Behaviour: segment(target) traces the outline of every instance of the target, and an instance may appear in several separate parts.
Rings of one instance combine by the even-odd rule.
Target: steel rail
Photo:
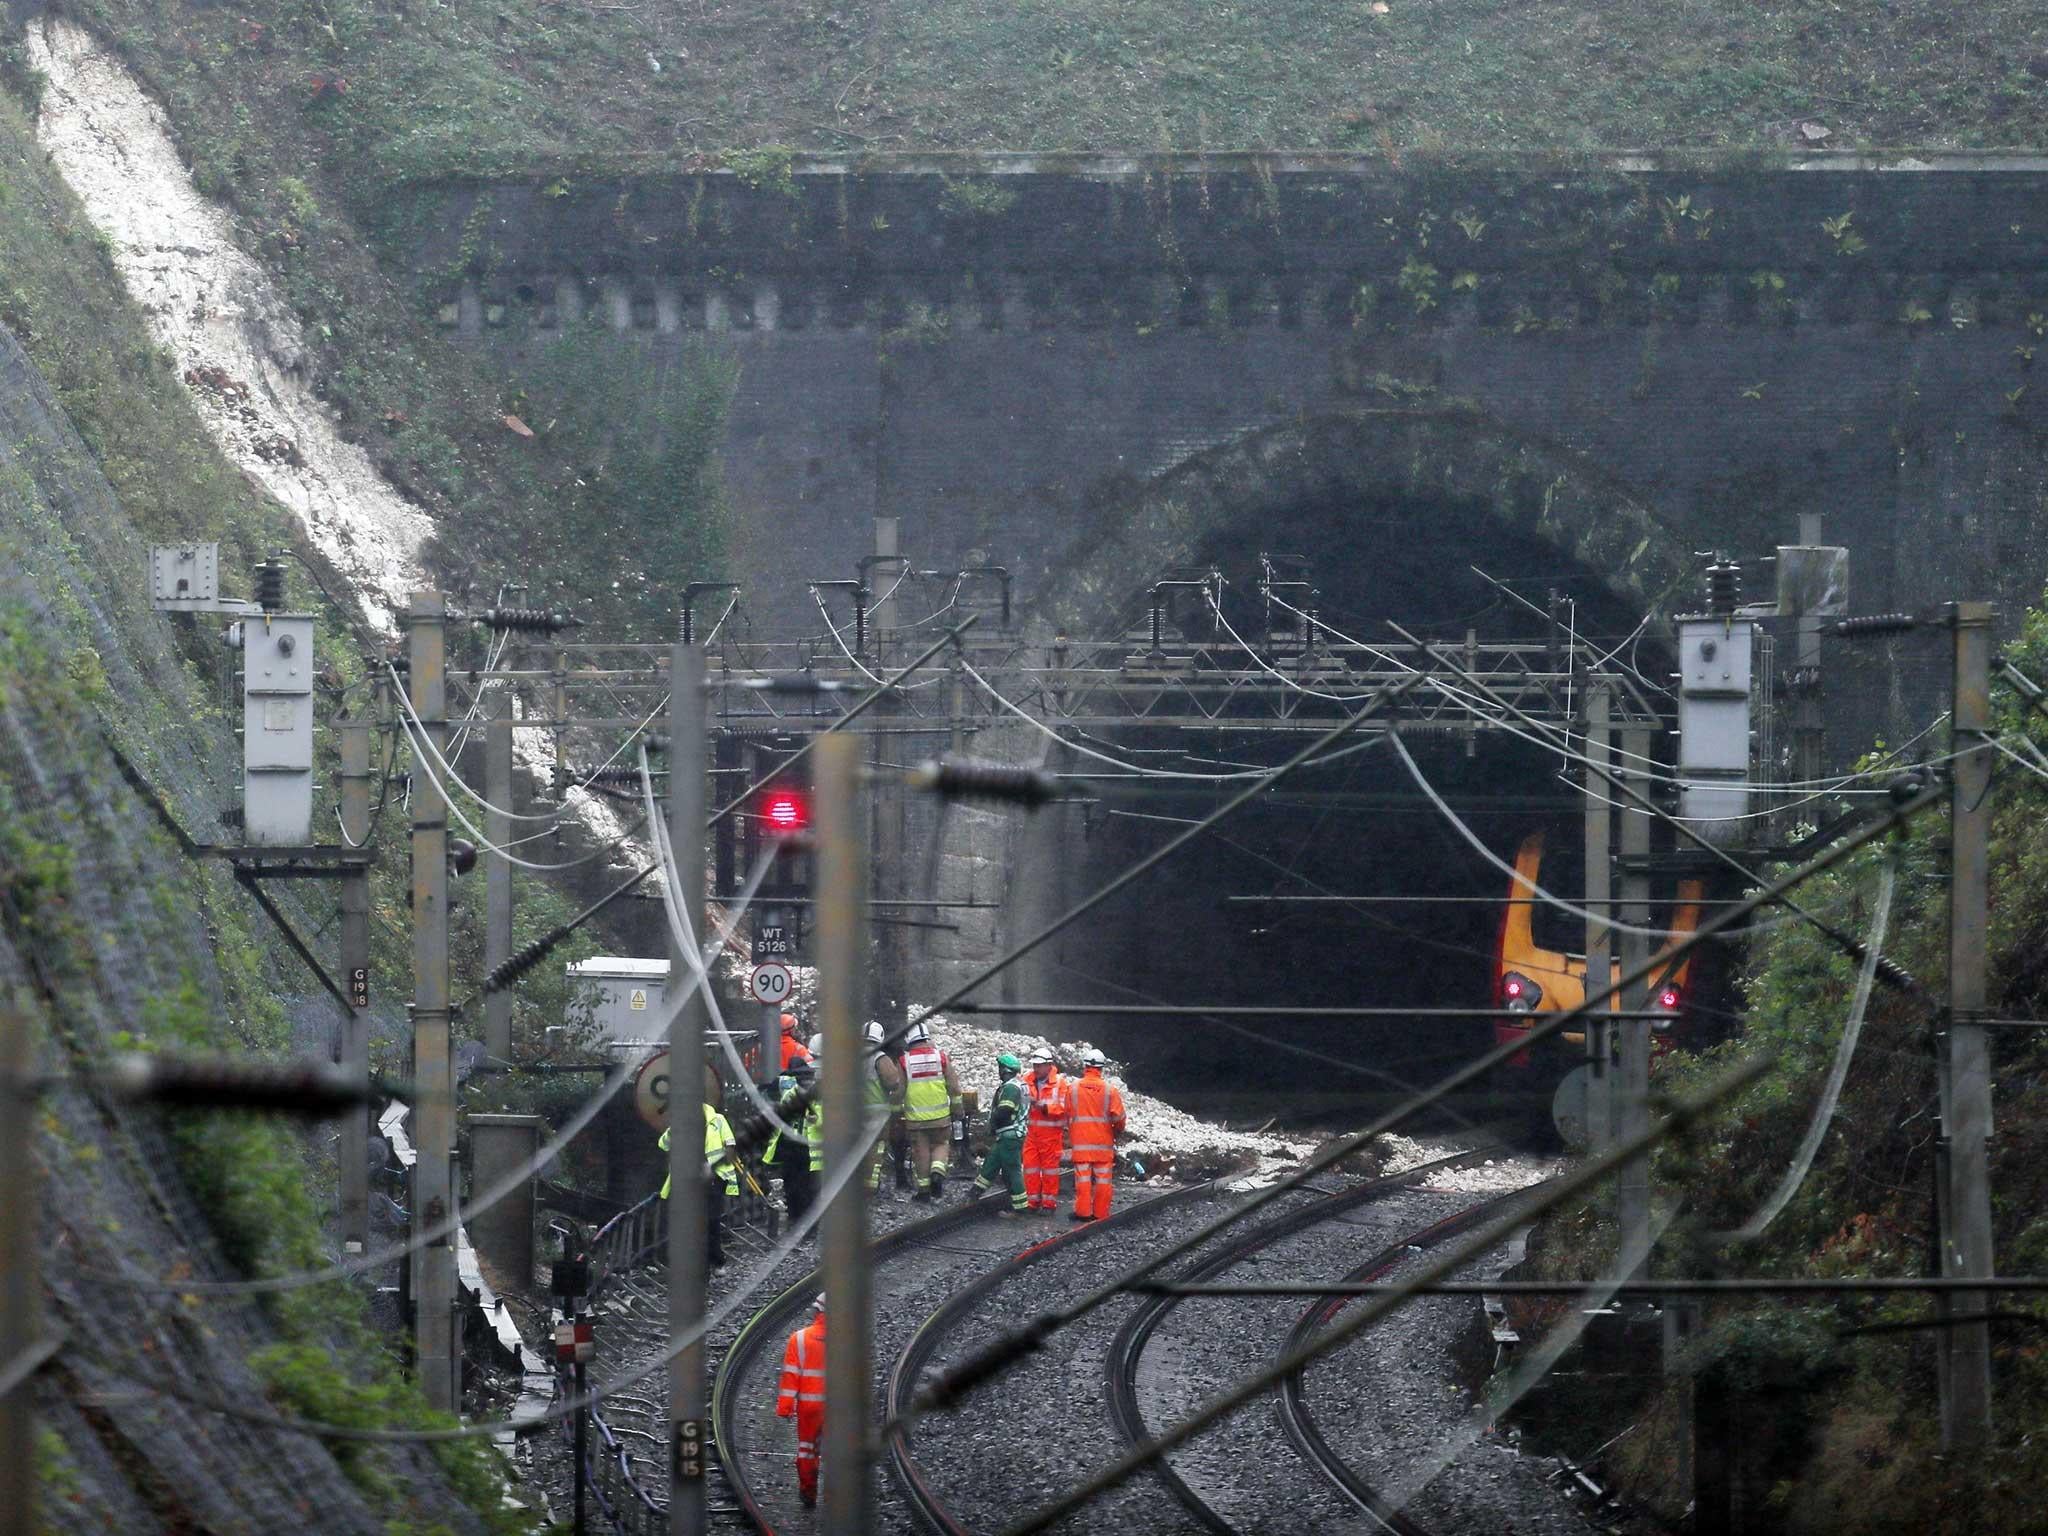
[[[899,1354],[888,1379],[885,1404],[892,1419],[901,1415],[912,1399],[919,1379],[937,1350],[939,1343],[971,1310],[1027,1268],[1068,1251],[1077,1244],[1128,1230],[1185,1204],[1219,1195],[1229,1177],[1173,1191],[1114,1212],[1110,1217],[1073,1228],[1027,1247],[1004,1263],[959,1289],[924,1321]],[[906,1496],[914,1514],[937,1536],[972,1536],[971,1529],[955,1517],[915,1457],[907,1425],[891,1431],[887,1444],[891,1471]]]
[[[781,1343],[791,1323],[805,1311],[823,1286],[822,1272],[814,1267],[754,1314],[737,1335],[723,1357],[713,1379],[710,1407],[712,1446],[723,1475],[748,1522],[763,1536],[778,1536],[732,1443],[743,1387],[765,1350]],[[870,1248],[872,1264],[902,1253],[971,1221],[1009,1198],[1005,1192],[994,1193],[907,1223],[877,1237]]]
[[[1296,1371],[1280,1384],[1278,1408],[1283,1428],[1296,1450],[1330,1485],[1393,1536],[1431,1536],[1428,1528],[1384,1497],[1328,1444],[1308,1407],[1303,1386],[1304,1372]],[[1345,1284],[1365,1283],[1381,1278],[1413,1250],[1426,1249],[1469,1229],[1501,1204],[1523,1193],[1518,1190],[1483,1201],[1390,1244],[1342,1277]],[[1282,1347],[1282,1355],[1296,1354],[1350,1299],[1342,1296],[1321,1300],[1307,1308],[1296,1321]]]
[[[1182,1279],[1204,1281],[1233,1267],[1278,1242],[1361,1206],[1413,1187],[1432,1175],[1481,1160],[1499,1145],[1486,1144],[1420,1165],[1399,1174],[1373,1179],[1262,1223],[1190,1267]],[[1147,1443],[1150,1434],[1137,1398],[1137,1372],[1144,1349],[1161,1322],[1182,1298],[1153,1294],[1125,1320],[1113,1337],[1106,1362],[1108,1404],[1119,1435],[1131,1448]],[[1197,1494],[1164,1457],[1154,1464],[1154,1472],[1181,1504],[1205,1527],[1219,1536],[1238,1536],[1237,1529]]]

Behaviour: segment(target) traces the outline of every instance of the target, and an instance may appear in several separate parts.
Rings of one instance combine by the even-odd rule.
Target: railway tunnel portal
[[[1996,155],[1747,157],[1740,163],[1670,156],[1388,162],[1351,156],[772,158],[619,179],[535,178],[418,185],[393,200],[387,234],[409,254],[427,305],[454,344],[490,349],[515,374],[552,351],[623,339],[661,355],[710,347],[737,366],[722,458],[737,517],[731,560],[758,623],[817,624],[808,582],[853,575],[886,517],[914,565],[1001,565],[1015,583],[1021,631],[1037,643],[1137,627],[1146,586],[1168,571],[1220,571],[1227,620],[1262,646],[1261,556],[1295,556],[1333,625],[1376,628],[1384,617],[1525,636],[1544,624],[1467,569],[1475,565],[1541,605],[1552,585],[1576,600],[1588,633],[1621,639],[1646,612],[1684,606],[1693,551],[1764,555],[1814,512],[1852,555],[1854,606],[1868,611],[1990,595],[2016,615],[2048,576],[2041,470],[2048,424],[2030,369],[2048,322],[2048,162]],[[1415,817],[1406,772],[1375,748],[1280,797],[1213,841],[1073,941],[1008,974],[1005,997],[1056,1000],[1082,976],[1121,975],[1147,996],[1255,1000],[1264,975],[1323,976],[1333,1002],[1477,995],[1490,915],[1468,898],[1497,888],[1440,821]],[[966,812],[912,837],[941,896],[1000,894],[910,938],[914,993],[933,995],[1160,835],[1215,800],[1215,781],[1155,782],[1144,805],[1100,802],[1004,829]],[[1422,763],[1496,850],[1567,803],[1549,755],[1493,745],[1425,752]],[[1887,653],[1830,683],[1838,754],[1909,732],[1929,711],[1914,660]],[[1364,868],[1382,895],[1453,897],[1449,951],[1427,958],[1392,905],[1220,905],[1224,890],[1354,894]],[[1199,1031],[1093,1031],[1155,1058],[1182,1089],[1209,1071]],[[1186,743],[1128,725],[1097,746],[1121,762],[1162,762]],[[989,720],[976,750],[1035,761],[1048,744],[1021,722]],[[1211,615],[1181,599],[1181,641],[1225,644]],[[1278,747],[1209,742],[1216,765],[1274,761]],[[1634,659],[1652,681],[1666,669],[1653,623]],[[1066,771],[1123,771],[1062,749]]]

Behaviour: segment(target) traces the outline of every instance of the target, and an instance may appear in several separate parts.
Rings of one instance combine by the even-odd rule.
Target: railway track
[[[1354,1467],[1331,1448],[1309,1408],[1303,1387],[1304,1373],[1297,1370],[1280,1384],[1279,1409],[1283,1429],[1301,1457],[1334,1489],[1393,1536],[1433,1536],[1428,1527],[1383,1497]],[[1426,1250],[1473,1227],[1521,1190],[1480,1203],[1396,1240],[1341,1277],[1342,1283],[1363,1283],[1382,1279],[1417,1250]],[[1351,1298],[1330,1296],[1312,1303],[1301,1315],[1285,1339],[1280,1354],[1291,1354],[1305,1345],[1335,1318]]]
[[[1470,1149],[1385,1178],[1374,1179],[1259,1223],[1238,1237],[1213,1248],[1174,1278],[1184,1283],[1203,1283],[1257,1258],[1267,1250],[1364,1207],[1417,1187],[1433,1176],[1482,1161],[1497,1147]],[[1164,1323],[1183,1303],[1182,1297],[1148,1296],[1122,1323],[1110,1345],[1106,1361],[1108,1407],[1119,1436],[1127,1446],[1136,1446],[1151,1433],[1140,1400],[1140,1370],[1146,1350]],[[1168,1458],[1159,1460],[1152,1471],[1200,1527],[1219,1536],[1235,1536],[1245,1525],[1214,1506]],[[1336,1471],[1342,1464],[1323,1443],[1324,1462],[1311,1450],[1306,1455],[1350,1506],[1346,1514],[1361,1508],[1376,1514],[1370,1503],[1360,1504]],[[1490,1201],[1435,1225],[1447,1228],[1432,1239],[1439,1242],[1477,1219]],[[1419,1234],[1409,1233],[1374,1257],[1383,1265],[1391,1265],[1418,1243]],[[1248,1476],[1257,1461],[1238,1457],[1229,1464]],[[1309,1446],[1318,1442],[1313,1419],[1305,1419]],[[1298,1520],[1309,1513],[1296,1497],[1293,1511]],[[1420,1527],[1391,1527],[1411,1536]],[[1315,1528],[1316,1520],[1305,1519],[1298,1528]]]
[[[1182,1300],[1147,1296],[1102,1309],[1019,1368],[1004,1391],[917,1434],[898,1431],[885,1449],[890,1475],[881,1492],[881,1529],[955,1536],[996,1528],[1100,1454],[1115,1434],[1134,1444],[1148,1435],[1139,1377],[1147,1346]],[[1007,1196],[953,1205],[876,1237],[877,1358],[894,1360],[876,1406],[891,1418],[901,1414],[933,1369],[965,1354],[973,1324],[997,1328],[1092,1287],[1130,1262],[1125,1233],[1161,1243],[1210,1219],[1197,1207],[1220,1196],[1220,1185],[1201,1185],[1125,1205],[1106,1221],[1048,1232],[1030,1222],[982,1222]],[[810,1268],[749,1318],[719,1361],[710,1392],[714,1527],[775,1535],[814,1528],[814,1517],[797,1505],[784,1427],[773,1417],[774,1381],[783,1345],[823,1283]],[[1294,1485],[1283,1504],[1247,1488],[1239,1510],[1162,1461],[1157,1482],[1138,1479],[1094,1528],[1196,1533],[1316,1528],[1299,1518],[1324,1507],[1403,1536],[1427,1536],[1415,1518],[1392,1509],[1330,1443],[1297,1376],[1283,1384],[1276,1407],[1299,1462],[1283,1457]],[[1296,1192],[1310,1203],[1269,1218],[1225,1246],[1211,1248],[1177,1279],[1209,1280],[1302,1233],[1327,1246],[1333,1239],[1314,1230],[1490,1154],[1481,1147],[1335,1192],[1311,1186]],[[592,1437],[593,1487],[602,1517],[618,1532],[652,1532],[666,1525],[654,1445],[638,1446],[634,1427],[599,1419]],[[1349,1269],[1350,1280],[1383,1276],[1413,1251],[1447,1240],[1483,1218],[1502,1198],[1465,1197],[1466,1207],[1388,1243],[1384,1226],[1372,1239],[1379,1251]],[[1290,1313],[1285,1348],[1293,1350],[1331,1322],[1344,1304],[1340,1297]],[[1176,1344],[1163,1370],[1198,1384],[1204,1373],[1187,1369]],[[1272,1465],[1269,1437],[1262,1451],[1226,1463],[1230,1467]],[[1305,1505],[1300,1492],[1305,1467],[1318,1494]],[[1108,1389],[1098,1405],[1093,1385],[1106,1369]],[[626,1291],[659,1278],[620,1277]],[[1287,1524],[1270,1524],[1274,1507],[1288,1511]]]
[[[1126,1206],[1105,1219],[1070,1229],[1024,1248],[1006,1262],[958,1290],[926,1319],[897,1357],[886,1386],[885,1405],[889,1418],[897,1418],[907,1409],[924,1374],[948,1334],[1022,1272],[1071,1253],[1076,1247],[1119,1236],[1200,1200],[1213,1199],[1222,1186],[1220,1181],[1168,1193]],[[956,1515],[916,1456],[912,1435],[905,1429],[893,1432],[888,1449],[890,1469],[919,1524],[937,1536],[971,1536],[971,1528]]]
[[[821,1273],[814,1268],[792,1283],[750,1319],[727,1350],[714,1376],[710,1404],[715,1458],[730,1495],[746,1525],[766,1536],[774,1536],[785,1519],[777,1499],[748,1471],[747,1461],[756,1454],[752,1421],[761,1418],[772,1395],[759,1367],[779,1372],[783,1345],[822,1287]],[[891,1260],[929,1245],[1007,1204],[1008,1193],[998,1190],[979,1200],[946,1207],[933,1215],[905,1223],[875,1238],[871,1251],[877,1272]],[[787,1481],[787,1461],[776,1452]]]

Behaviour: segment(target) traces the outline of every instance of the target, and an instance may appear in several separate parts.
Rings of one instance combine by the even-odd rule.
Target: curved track
[[[1201,1259],[1175,1278],[1184,1284],[1210,1280],[1279,1242],[1364,1205],[1417,1185],[1433,1175],[1483,1160],[1495,1147],[1481,1147],[1438,1159],[1397,1175],[1371,1180],[1260,1224]],[[1150,1436],[1138,1398],[1138,1369],[1144,1350],[1160,1324],[1180,1303],[1180,1298],[1164,1295],[1148,1297],[1123,1323],[1112,1342],[1107,1362],[1109,1408],[1119,1434],[1127,1446],[1136,1446]],[[1216,1536],[1234,1536],[1238,1527],[1209,1505],[1163,1457],[1152,1469],[1191,1515]]]
[[[958,1291],[926,1319],[897,1358],[887,1385],[886,1408],[891,1419],[900,1417],[909,1406],[921,1378],[945,1336],[1021,1270],[1069,1252],[1078,1245],[1122,1233],[1197,1200],[1214,1198],[1223,1181],[1170,1192],[1118,1210],[1106,1219],[1080,1226],[1032,1245]],[[954,1514],[917,1461],[909,1431],[900,1428],[891,1434],[889,1453],[891,1470],[920,1523],[939,1536],[973,1536],[970,1528]]]
[[[1383,1498],[1359,1473],[1330,1447],[1308,1408],[1303,1390],[1303,1372],[1297,1371],[1281,1382],[1279,1408],[1283,1428],[1302,1458],[1342,1495],[1394,1536],[1432,1536],[1427,1527]],[[1468,1230],[1504,1202],[1522,1193],[1518,1191],[1486,1200],[1394,1242],[1340,1278],[1342,1283],[1363,1283],[1379,1279],[1400,1264],[1411,1252],[1428,1248]],[[1304,1346],[1353,1299],[1340,1296],[1317,1301],[1305,1311],[1289,1333],[1279,1352],[1288,1356]]]
[[[727,1350],[714,1377],[710,1407],[714,1448],[722,1474],[749,1523],[766,1536],[775,1536],[775,1526],[743,1464],[738,1448],[737,1420],[747,1383],[766,1351],[779,1349],[822,1286],[821,1272],[814,1267],[753,1315]],[[895,1228],[875,1238],[871,1251],[877,1265],[970,1223],[985,1213],[1007,1204],[1008,1194],[999,1190],[980,1200],[957,1205]]]

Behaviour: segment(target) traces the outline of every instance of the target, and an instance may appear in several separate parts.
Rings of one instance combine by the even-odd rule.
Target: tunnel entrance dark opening
[[[1109,906],[1095,923],[1057,944],[1040,978],[1060,1001],[1479,1008],[1491,1004],[1491,961],[1508,885],[1428,803],[1385,743],[1324,766],[1304,769]],[[1260,644],[1269,610],[1258,593],[1262,556],[1294,556],[1317,590],[1322,620],[1356,641],[1389,644],[1388,617],[1431,639],[1540,640],[1554,589],[1567,628],[1659,680],[1670,664],[1656,636],[1625,646],[1642,617],[1595,572],[1528,531],[1505,526],[1481,507],[1447,500],[1304,500],[1285,517],[1227,529],[1208,543],[1199,562],[1225,575],[1224,617],[1246,642]],[[1127,1064],[1133,1084],[1234,1123],[1343,1124],[1445,1074],[1492,1042],[1484,1020],[1283,1021],[1190,1016],[1166,1020],[1066,1019],[1068,1035],[1089,1034]],[[1504,859],[1531,830],[1547,832],[1546,881],[1565,895],[1581,890],[1582,799],[1555,754],[1494,732],[1471,743],[1437,734],[1408,740],[1422,770],[1476,835]],[[1084,888],[1125,866],[1240,786],[1153,780],[1141,798],[1107,792],[1086,811]],[[1114,739],[1117,754],[1154,766],[1209,772],[1282,761],[1304,737],[1222,733],[1203,739],[1133,728]],[[1233,647],[1199,596],[1174,609],[1180,638]],[[1560,937],[1582,948],[1568,918]],[[1473,571],[1477,565],[1527,603]]]

